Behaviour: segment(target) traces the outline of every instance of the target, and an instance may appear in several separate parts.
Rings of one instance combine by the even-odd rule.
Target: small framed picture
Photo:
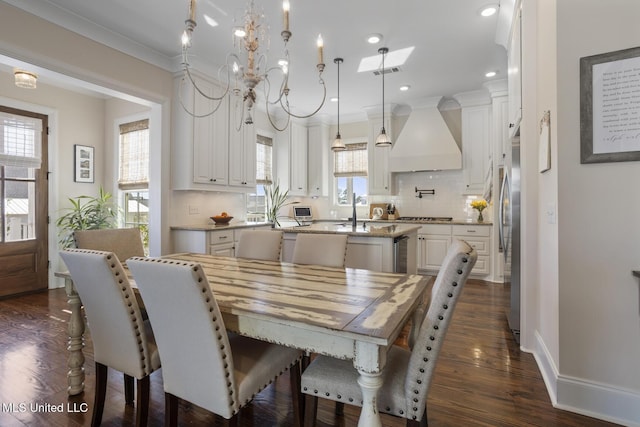
[[[75,144],[74,147],[74,182],[94,183],[94,147]]]

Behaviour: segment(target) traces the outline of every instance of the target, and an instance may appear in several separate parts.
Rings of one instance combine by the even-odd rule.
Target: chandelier
[[[189,0],[189,14],[182,37],[182,66],[184,71],[181,84],[187,82],[194,86],[196,96],[201,96],[214,102],[212,110],[202,113],[189,110],[180,99],[183,109],[193,117],[207,117],[218,110],[228,95],[234,103],[243,105],[241,118],[236,127],[239,131],[243,121],[246,124],[253,124],[252,110],[258,98],[256,88],[261,82],[264,91],[265,111],[272,126],[279,131],[286,129],[291,117],[300,118],[307,118],[316,114],[324,105],[326,97],[326,86],[322,76],[325,66],[323,58],[323,41],[320,34],[317,39],[318,61],[316,66],[320,84],[323,90],[323,95],[319,106],[309,114],[302,115],[293,113],[289,103],[290,90],[288,85],[290,60],[287,45],[292,34],[289,27],[289,0],[283,0],[283,28],[281,35],[284,45],[284,58],[278,61],[278,66],[267,67],[267,52],[269,44],[268,26],[263,13],[257,10],[253,0],[248,3],[241,21],[234,26],[234,44],[238,49],[238,54],[232,52],[228,54],[225,63],[218,69],[218,79],[222,83],[222,76],[227,78],[220,96],[210,96],[199,88],[193,77],[188,59],[189,50],[191,46],[196,25],[196,0]],[[286,115],[286,123],[278,128],[270,111],[279,107]],[[271,96],[271,80],[277,74],[281,80],[279,89],[272,100]]]

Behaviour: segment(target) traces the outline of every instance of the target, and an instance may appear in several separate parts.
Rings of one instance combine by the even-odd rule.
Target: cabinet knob
[[[512,128],[516,125],[514,123],[509,123],[509,128]]]

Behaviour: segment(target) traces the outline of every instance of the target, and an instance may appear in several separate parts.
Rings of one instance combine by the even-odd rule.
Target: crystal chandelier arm
[[[266,114],[268,119],[270,123],[277,131],[281,132],[285,130],[288,126],[290,121],[291,116],[287,114],[286,120],[284,126],[280,127],[276,125],[269,111],[269,105],[279,104],[283,94],[282,88],[286,86],[286,82],[289,76],[285,74],[285,78],[281,86],[278,99],[276,101],[272,102],[269,101],[270,83],[268,76],[269,71],[277,68],[278,70],[283,71],[278,67],[273,67],[265,73],[264,86],[265,100]]]

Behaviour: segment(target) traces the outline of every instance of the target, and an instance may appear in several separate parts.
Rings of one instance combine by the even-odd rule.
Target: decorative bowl
[[[211,217],[210,217],[215,223],[216,224],[228,224],[233,217],[234,216],[213,216]]]

